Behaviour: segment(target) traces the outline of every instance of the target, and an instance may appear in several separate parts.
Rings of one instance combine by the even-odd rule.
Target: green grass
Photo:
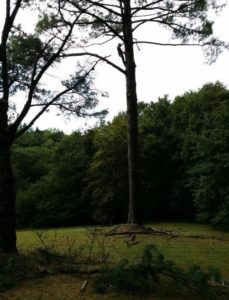
[[[136,239],[140,243],[127,249],[125,242],[125,237],[121,236],[105,237],[100,234],[95,243],[94,254],[98,255],[102,255],[101,251],[109,252],[111,261],[116,262],[124,258],[133,259],[140,254],[146,244],[154,244],[164,255],[168,259],[172,260],[180,266],[184,268],[191,264],[196,264],[205,269],[209,266],[219,269],[224,276],[229,278],[229,233],[216,230],[209,226],[205,225],[182,223],[160,223],[156,224],[150,224],[150,226],[171,231],[180,236],[167,240],[167,236],[137,235]],[[73,245],[77,249],[82,249],[82,255],[87,256],[89,251],[90,245],[89,233],[91,227],[76,227],[74,228],[66,228],[50,229],[47,231],[46,242],[50,245],[54,245],[58,251],[66,251],[69,245]],[[17,232],[18,247],[20,251],[29,251],[42,245],[35,232],[31,230],[23,230]]]
[[[149,225],[149,226],[173,232],[177,236],[168,240],[166,235],[136,235],[136,239],[139,243],[128,248],[125,241],[129,236],[117,236],[105,237],[103,233],[109,230],[109,227],[98,227],[102,229],[95,232],[100,232],[96,237],[91,257],[98,261],[104,257],[104,254],[110,253],[109,262],[113,264],[118,262],[124,258],[135,261],[140,256],[145,245],[150,244],[154,244],[165,257],[165,259],[173,260],[178,266],[185,268],[189,265],[196,264],[207,270],[208,265],[220,270],[225,279],[229,280],[229,232],[216,230],[209,226],[196,224],[180,223],[158,223]],[[110,300],[114,299],[131,300],[139,300],[140,298],[132,295],[113,293],[110,292],[103,295],[97,295],[92,288],[92,278],[88,276],[54,273],[51,277],[37,278],[32,272],[31,279],[22,281],[15,287],[1,293],[0,290],[0,298],[6,299],[27,300],[33,299],[52,300],[50,299],[61,300],[65,299]],[[44,234],[44,242],[50,247],[54,249],[58,252],[65,252],[69,249],[79,254],[77,258],[80,262],[88,257],[91,247],[90,239],[93,227],[76,227],[74,228],[63,228],[44,230],[19,230],[17,233],[17,240],[19,252],[28,254],[30,255],[21,257],[27,260],[32,259],[33,264],[33,256],[29,254],[37,248],[42,248],[43,246],[36,232]],[[159,288],[159,292],[154,293],[145,299],[152,300],[162,300],[201,299],[196,297],[179,294],[179,291],[174,294],[173,287],[170,289],[168,283],[163,283]],[[80,289],[85,279],[88,279],[88,285],[85,291],[81,294]],[[35,257],[40,254],[35,252]]]

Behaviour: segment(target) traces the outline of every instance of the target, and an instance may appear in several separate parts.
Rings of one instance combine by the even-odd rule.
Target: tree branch
[[[98,15],[94,14],[95,13],[90,12],[88,8],[82,8],[80,5],[73,1],[69,1],[74,7],[78,9],[78,11],[94,18],[106,26],[114,35],[118,37],[123,41],[123,39],[121,35],[120,35],[118,31],[117,31],[110,25],[110,21],[107,21],[103,19],[103,18]],[[87,1],[90,3],[90,0]]]
[[[107,12],[115,15],[121,17],[121,14],[114,10],[110,8],[109,7],[107,4],[103,4],[98,1],[87,0],[87,2],[92,4],[93,6],[97,6],[107,11]],[[116,6],[116,8],[120,8],[118,7]]]
[[[18,117],[15,121],[10,127],[13,133],[16,133],[17,129],[27,114],[29,110],[31,105],[34,92],[41,78],[46,71],[56,60],[60,55],[63,50],[63,49],[72,33],[74,26],[74,22],[70,27],[69,31],[59,48],[42,68],[37,76],[33,81],[33,78],[30,85],[30,89],[29,93],[28,98],[21,112]]]
[[[36,121],[51,105],[55,105],[57,106],[59,104],[55,103],[55,102],[59,100],[61,97],[77,87],[82,81],[82,79],[85,79],[94,69],[98,63],[100,61],[98,61],[94,63],[94,64],[90,69],[89,71],[85,73],[83,77],[78,80],[77,83],[70,87],[57,94],[52,100],[47,103],[42,104],[45,106],[37,113],[37,114],[28,124],[15,134],[14,140],[15,139],[17,139],[19,137],[33,125]],[[32,106],[31,104],[30,107]]]
[[[157,1],[152,1],[152,2],[145,4],[147,5],[137,7],[133,7],[132,10],[132,14],[130,15],[134,16],[137,12],[144,10],[145,10],[149,7],[153,5],[157,4],[164,1],[165,0],[155,0]]]
[[[88,48],[94,46],[100,46],[106,44],[115,38],[115,36],[111,36],[110,38],[102,42],[95,43],[84,45],[83,48]]]
[[[2,63],[2,71],[3,91],[3,99],[7,102],[8,102],[9,94],[9,81],[8,68],[7,51],[6,46],[10,31],[13,25],[14,20],[20,7],[21,1],[22,0],[17,0],[17,1],[13,10],[12,14],[10,16],[10,0],[7,0],[6,5],[6,15],[4,24],[2,32],[1,42],[0,49],[0,60]]]
[[[110,65],[114,68],[121,72],[121,73],[125,74],[125,70],[120,67],[106,58],[109,56],[103,57],[95,53],[88,52],[84,52],[80,53],[80,52],[78,53],[73,53],[63,54],[63,57],[67,57],[84,56],[90,56],[98,58],[103,61]]]
[[[158,42],[144,41],[137,41],[133,43],[136,44],[148,44],[160,46],[197,46],[201,47],[209,45],[212,45],[210,44],[212,43],[208,42],[202,44],[198,43],[162,43]]]

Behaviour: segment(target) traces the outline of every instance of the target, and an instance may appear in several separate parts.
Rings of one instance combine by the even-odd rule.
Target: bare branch
[[[211,44],[207,42],[202,44],[198,43],[162,43],[158,42],[144,41],[137,41],[133,43],[136,44],[148,44],[160,46],[197,46],[201,47],[206,46]]]
[[[100,46],[106,44],[115,38],[117,36],[113,36],[108,39],[104,41],[99,43],[98,41],[98,43],[94,43],[82,46],[84,47],[82,48],[88,48],[94,46]]]
[[[16,73],[13,77],[9,83],[8,88],[10,91],[11,86],[17,81],[19,73],[18,67],[16,65]]]
[[[87,0],[87,2],[92,4],[93,6],[97,6],[107,11],[107,12],[115,15],[121,17],[121,14],[114,10],[110,8],[111,6],[107,4],[103,4],[98,1]],[[119,7],[117,6],[112,5],[114,6],[112,7],[115,7],[119,9]]]
[[[79,12],[83,13],[94,18],[98,21],[105,25],[114,35],[118,37],[123,41],[123,38],[117,30],[113,28],[110,24],[111,22],[120,24],[120,22],[113,21],[111,20],[108,21],[104,19],[98,15],[94,14],[95,13],[90,12],[88,8],[82,8],[80,5],[73,1],[69,1],[73,6],[77,8]],[[88,0],[89,3],[92,1]]]
[[[146,5],[135,7],[132,8],[132,16],[134,16],[137,12],[145,10],[151,6],[159,3],[165,1],[163,0],[155,0],[157,1],[153,1],[151,2],[146,4]]]
[[[81,52],[77,53],[73,53],[63,54],[63,57],[70,57],[85,56],[89,56],[96,57],[110,65],[122,73],[125,74],[125,70],[120,67],[114,63],[107,59],[107,57],[110,57],[108,56],[104,57],[99,55],[95,53],[88,52],[84,52],[80,53]]]

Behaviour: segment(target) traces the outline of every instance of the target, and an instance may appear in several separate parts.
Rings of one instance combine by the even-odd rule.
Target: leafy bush
[[[8,289],[9,288],[15,285],[17,280],[25,275],[26,263],[27,263],[23,256],[15,255],[0,255],[0,290]]]
[[[147,294],[159,285],[164,277],[168,279],[172,279],[179,288],[197,294],[201,294],[208,297],[208,299],[217,299],[217,290],[210,285],[212,281],[216,282],[220,285],[222,279],[220,273],[212,268],[207,271],[202,271],[199,266],[193,265],[188,268],[188,270],[184,270],[176,266],[172,261],[166,260],[162,254],[158,251],[156,247],[152,245],[149,245],[145,247],[139,262],[134,264],[130,264],[127,259],[123,261],[115,267],[106,267],[101,270],[101,274],[94,279],[93,286],[96,292],[102,293],[106,292],[108,288],[123,292],[127,292],[131,291],[135,294],[143,295]],[[162,284],[166,284],[164,280]]]
[[[11,287],[14,286],[15,282],[15,281],[12,277],[4,275],[0,275],[0,291]]]

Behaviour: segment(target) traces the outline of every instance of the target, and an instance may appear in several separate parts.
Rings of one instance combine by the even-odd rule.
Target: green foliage
[[[93,136],[93,131],[83,135],[77,132],[67,136],[60,132],[54,131],[30,131],[23,136],[14,147],[13,155],[15,172],[17,180],[17,188],[18,192],[17,199],[17,218],[18,226],[30,226],[35,227],[58,226],[73,225],[87,223],[91,221],[89,200],[83,196],[83,191],[86,185],[86,175],[93,152],[93,146],[92,142]]]
[[[64,225],[70,225],[86,223],[90,221],[90,206],[89,199],[86,199],[83,194],[86,184],[85,180],[93,152],[93,146],[92,142],[93,136],[93,131],[83,135],[76,132],[66,137],[58,144],[53,155],[53,167],[51,175],[51,181],[49,184],[49,189],[47,197],[51,205],[50,209],[55,217],[53,221],[53,226],[57,223]]]
[[[96,222],[103,223],[111,223],[124,221],[126,217],[127,205],[128,178],[127,173],[127,156],[126,117],[124,114],[120,114],[114,119],[112,123],[109,123],[95,130],[94,144],[95,146],[95,152],[89,168],[87,180],[88,184],[86,188],[86,195],[90,195],[93,203],[94,213],[93,217]]]
[[[176,136],[178,144],[178,156],[181,162],[180,177],[183,182],[183,197],[191,200],[194,205],[199,220],[215,223],[222,223],[227,222],[227,198],[223,192],[227,190],[226,176],[227,170],[228,150],[228,127],[227,123],[228,107],[228,91],[222,84],[218,83],[212,84],[207,84],[198,91],[187,93],[183,96],[176,98],[173,105],[174,130],[176,130]]]
[[[0,275],[0,291],[13,287],[15,284],[15,283],[14,279],[8,276],[2,275]]]
[[[55,144],[61,140],[63,136],[63,132],[53,131],[41,131],[37,130],[27,132],[24,136],[19,139],[13,148],[13,156],[14,172],[16,177],[17,199],[16,205],[17,221],[18,226],[23,226],[25,225],[30,226],[36,223],[36,214],[38,217],[38,207],[42,207],[41,203],[46,200],[44,196],[45,185],[43,183],[46,177],[50,172],[52,168],[52,157]]]
[[[228,183],[228,173],[229,159],[228,155],[229,141],[228,131],[229,125],[229,96],[228,91],[221,83],[207,84],[195,92],[191,91],[175,98],[173,103],[166,96],[157,102],[147,104],[139,103],[140,183],[141,207],[144,222],[159,219],[196,219],[218,225],[228,225],[229,216]],[[83,133],[77,132],[67,136],[57,131],[30,131],[18,140],[13,149],[14,167],[18,192],[17,203],[17,214],[19,226],[57,226],[95,223],[111,223],[126,222],[128,192],[126,118],[126,114],[121,113],[111,123],[103,124],[92,130]]]
[[[20,36],[22,35],[10,37],[11,38],[9,46],[10,50],[9,52],[10,54],[10,58],[11,62],[15,64],[24,66],[26,68],[32,68],[34,63],[39,56],[42,50],[43,46],[41,41],[39,37],[31,34],[27,36]]]
[[[36,25],[36,32],[40,34],[43,33],[49,29],[51,29],[55,28],[58,23],[58,20],[56,16],[52,13],[48,14],[45,14],[39,17],[39,19]]]
[[[175,203],[179,201],[173,190],[177,171],[179,166],[179,162],[176,157],[177,147],[176,133],[173,126],[172,103],[165,97],[154,103],[147,104],[140,109],[139,117],[140,147],[140,178],[142,201],[142,205],[143,215],[150,220],[154,219],[169,218],[173,215],[176,219],[180,217],[178,216],[189,217],[189,209],[186,210],[187,214],[183,216],[184,210],[183,211],[184,203],[180,205],[175,205]]]
[[[218,86],[218,103],[215,103],[215,107],[205,115],[205,120],[202,132],[199,135],[193,148],[193,164],[190,173],[191,176],[190,185],[192,189],[194,197],[194,202],[197,208],[198,218],[203,221],[210,221],[214,224],[220,224],[229,225],[229,200],[228,196],[229,192],[228,182],[229,164],[229,155],[228,151],[229,143],[229,93],[222,86],[220,95],[220,86]]]
[[[14,255],[7,255],[1,254],[0,257],[0,291],[11,288],[11,287],[15,285],[17,281],[25,276],[25,274],[27,267],[28,261],[24,256]]]

